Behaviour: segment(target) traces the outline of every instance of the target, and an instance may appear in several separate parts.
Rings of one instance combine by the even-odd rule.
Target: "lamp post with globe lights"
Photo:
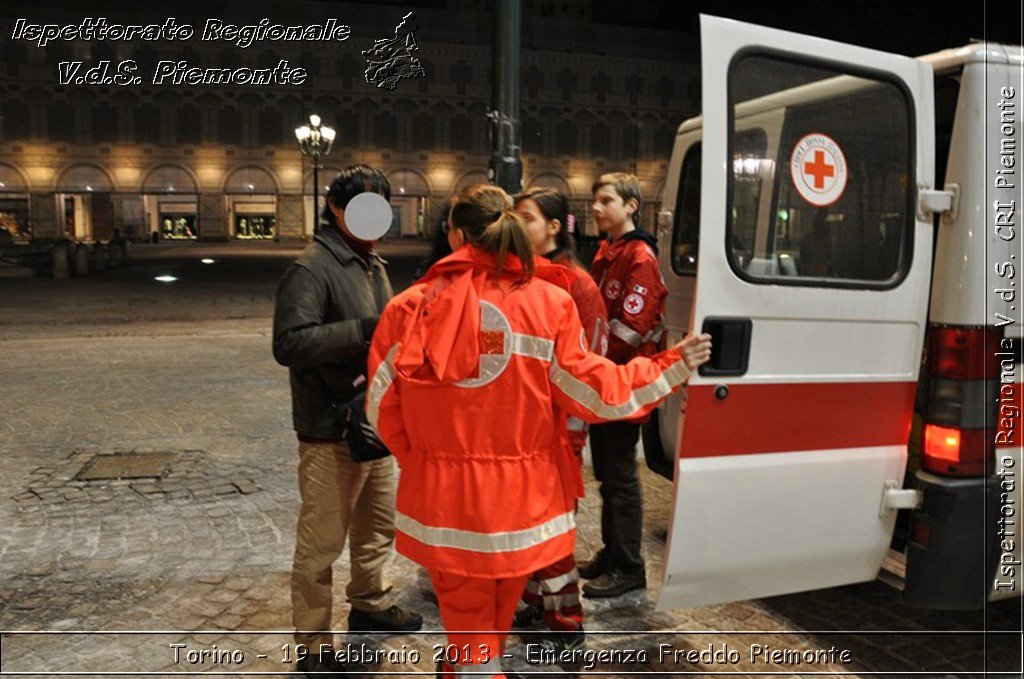
[[[321,117],[313,113],[309,118],[309,124],[300,126],[294,129],[296,138],[303,156],[311,158],[313,166],[314,198],[314,232],[319,231],[319,187],[318,176],[321,165],[321,159],[329,154],[337,132],[333,128],[321,124]]]

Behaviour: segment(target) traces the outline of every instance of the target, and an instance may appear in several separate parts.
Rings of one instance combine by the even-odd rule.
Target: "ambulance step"
[[[882,564],[878,577],[880,581],[900,591],[904,590],[906,573],[906,557],[905,553],[890,549]]]

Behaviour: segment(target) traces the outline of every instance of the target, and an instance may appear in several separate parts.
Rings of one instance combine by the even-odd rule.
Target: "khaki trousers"
[[[348,536],[352,575],[346,588],[347,599],[354,608],[368,612],[381,611],[390,605],[391,585],[384,576],[384,566],[391,555],[393,547],[396,480],[394,459],[390,457],[358,464],[352,461],[347,445],[340,443],[309,443],[299,441],[299,485],[302,502],[297,528],[296,545],[291,580],[291,591],[296,643],[306,644],[312,653],[318,652],[320,644],[332,645],[332,565],[342,553]]]

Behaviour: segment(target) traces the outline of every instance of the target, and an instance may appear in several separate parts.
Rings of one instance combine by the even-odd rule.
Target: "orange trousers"
[[[438,599],[441,617],[447,634],[444,675],[454,671],[454,666],[481,665],[497,668],[491,676],[504,677],[500,670],[500,661],[518,602],[526,585],[528,575],[510,578],[478,578],[431,570],[430,575]]]

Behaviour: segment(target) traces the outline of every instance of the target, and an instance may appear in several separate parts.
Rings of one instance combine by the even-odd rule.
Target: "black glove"
[[[372,339],[373,334],[377,326],[380,317],[368,317],[360,319],[360,328],[366,344],[369,345]]]

